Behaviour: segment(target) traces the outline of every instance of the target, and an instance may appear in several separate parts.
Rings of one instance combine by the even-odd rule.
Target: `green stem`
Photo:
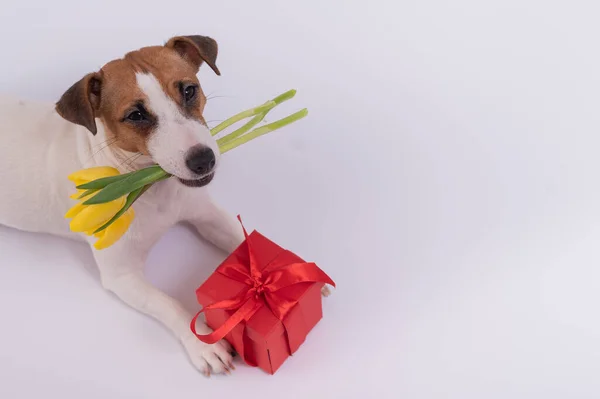
[[[240,128],[225,136],[216,140],[219,148],[225,144],[243,135],[249,131],[255,126],[262,121],[268,112],[268,111],[259,114],[255,116],[247,123]]]
[[[211,133],[213,136],[235,123],[247,118],[263,112],[268,110],[274,107],[276,103],[272,101],[268,101],[268,102],[262,105],[239,113],[227,119],[212,129],[211,128]]]
[[[297,91],[294,89],[292,89],[278,96],[271,101],[275,102],[278,105],[285,101],[286,101],[294,97],[295,96]]]
[[[158,165],[154,165],[137,171],[130,175],[126,178],[110,184],[92,197],[84,202],[83,205],[91,205],[109,202],[116,199],[124,196],[146,185],[154,183],[170,176],[171,175],[166,172]]]
[[[274,108],[269,108],[269,109],[257,115],[247,123],[240,128],[225,136],[217,140],[219,147],[226,144],[243,135],[249,131],[255,126],[262,121],[269,111]],[[277,105],[294,97],[296,93],[296,90],[292,89],[278,96],[271,100],[273,102]],[[264,103],[266,104],[270,102]]]
[[[256,129],[249,133],[233,140],[220,146],[221,154],[231,150],[256,138],[292,123],[304,117],[308,114],[308,110],[305,108],[289,116]]]
[[[101,178],[76,186],[77,189],[92,190],[96,190],[101,189],[112,183],[122,180],[130,176],[136,172],[128,172],[130,173],[115,175],[117,176],[112,176]]]

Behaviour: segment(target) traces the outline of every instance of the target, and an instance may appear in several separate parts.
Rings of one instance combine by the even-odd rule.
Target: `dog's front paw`
[[[228,374],[234,369],[232,356],[232,349],[228,342],[223,340],[211,345],[199,341],[194,335],[183,342],[184,346],[193,365],[203,374],[208,378],[212,373],[217,374],[225,373]]]
[[[326,284],[322,286],[321,293],[323,297],[329,297],[327,296],[331,295],[331,291],[330,287]]]

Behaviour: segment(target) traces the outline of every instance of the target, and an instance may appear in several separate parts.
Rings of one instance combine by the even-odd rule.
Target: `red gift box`
[[[322,317],[321,290],[325,282],[335,287],[334,282],[320,269],[313,263],[307,263],[295,254],[280,247],[254,230],[249,236],[244,229],[246,239],[216,270],[196,292],[198,301],[204,307],[191,321],[191,329],[201,341],[212,344],[225,337],[247,364],[259,367],[272,375],[291,354],[295,352],[304,341],[307,335]],[[207,324],[215,331],[207,335],[197,335],[195,329],[196,320],[200,313],[205,313]]]

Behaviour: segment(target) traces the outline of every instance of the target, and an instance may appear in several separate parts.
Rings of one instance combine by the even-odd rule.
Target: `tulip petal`
[[[112,245],[122,237],[128,230],[135,216],[133,208],[129,208],[125,213],[104,230],[95,234],[98,239],[94,245],[94,247],[98,250],[104,249]]]
[[[116,168],[110,167],[92,167],[94,168],[83,169],[68,176],[68,179],[78,185],[104,177],[115,176],[121,174]]]
[[[64,217],[67,219],[70,219],[78,215],[82,210],[86,208],[86,206],[81,203],[78,203],[69,209],[67,213],[66,213]]]
[[[113,201],[106,203],[94,205],[82,205],[84,208],[76,214],[70,224],[71,231],[76,232],[84,232],[92,229],[95,227],[97,228],[105,223],[113,217],[124,205],[126,200],[124,196]]]
[[[84,199],[90,197],[88,196],[95,193],[90,190],[78,189],[77,189],[77,192],[71,195],[70,198],[76,200]],[[87,191],[91,191],[86,195],[82,197]]]

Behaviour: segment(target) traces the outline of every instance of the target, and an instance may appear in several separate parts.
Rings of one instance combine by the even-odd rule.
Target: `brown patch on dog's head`
[[[177,106],[185,117],[205,123],[202,115],[206,102],[206,98],[203,93],[196,75],[203,62],[207,63],[215,73],[220,74],[216,64],[218,48],[215,40],[202,36],[179,36],[171,39],[163,46],[146,47],[126,54],[123,58],[112,61],[103,66],[99,72],[88,74],[66,91],[56,105],[57,112],[68,121],[85,127],[95,135],[97,131],[95,118],[99,118],[105,127],[107,136],[116,139],[116,145],[126,151],[139,152],[148,155],[148,139],[160,122],[161,115],[148,107],[148,98],[138,85],[136,74],[145,73],[153,75],[160,84],[164,92]]]

